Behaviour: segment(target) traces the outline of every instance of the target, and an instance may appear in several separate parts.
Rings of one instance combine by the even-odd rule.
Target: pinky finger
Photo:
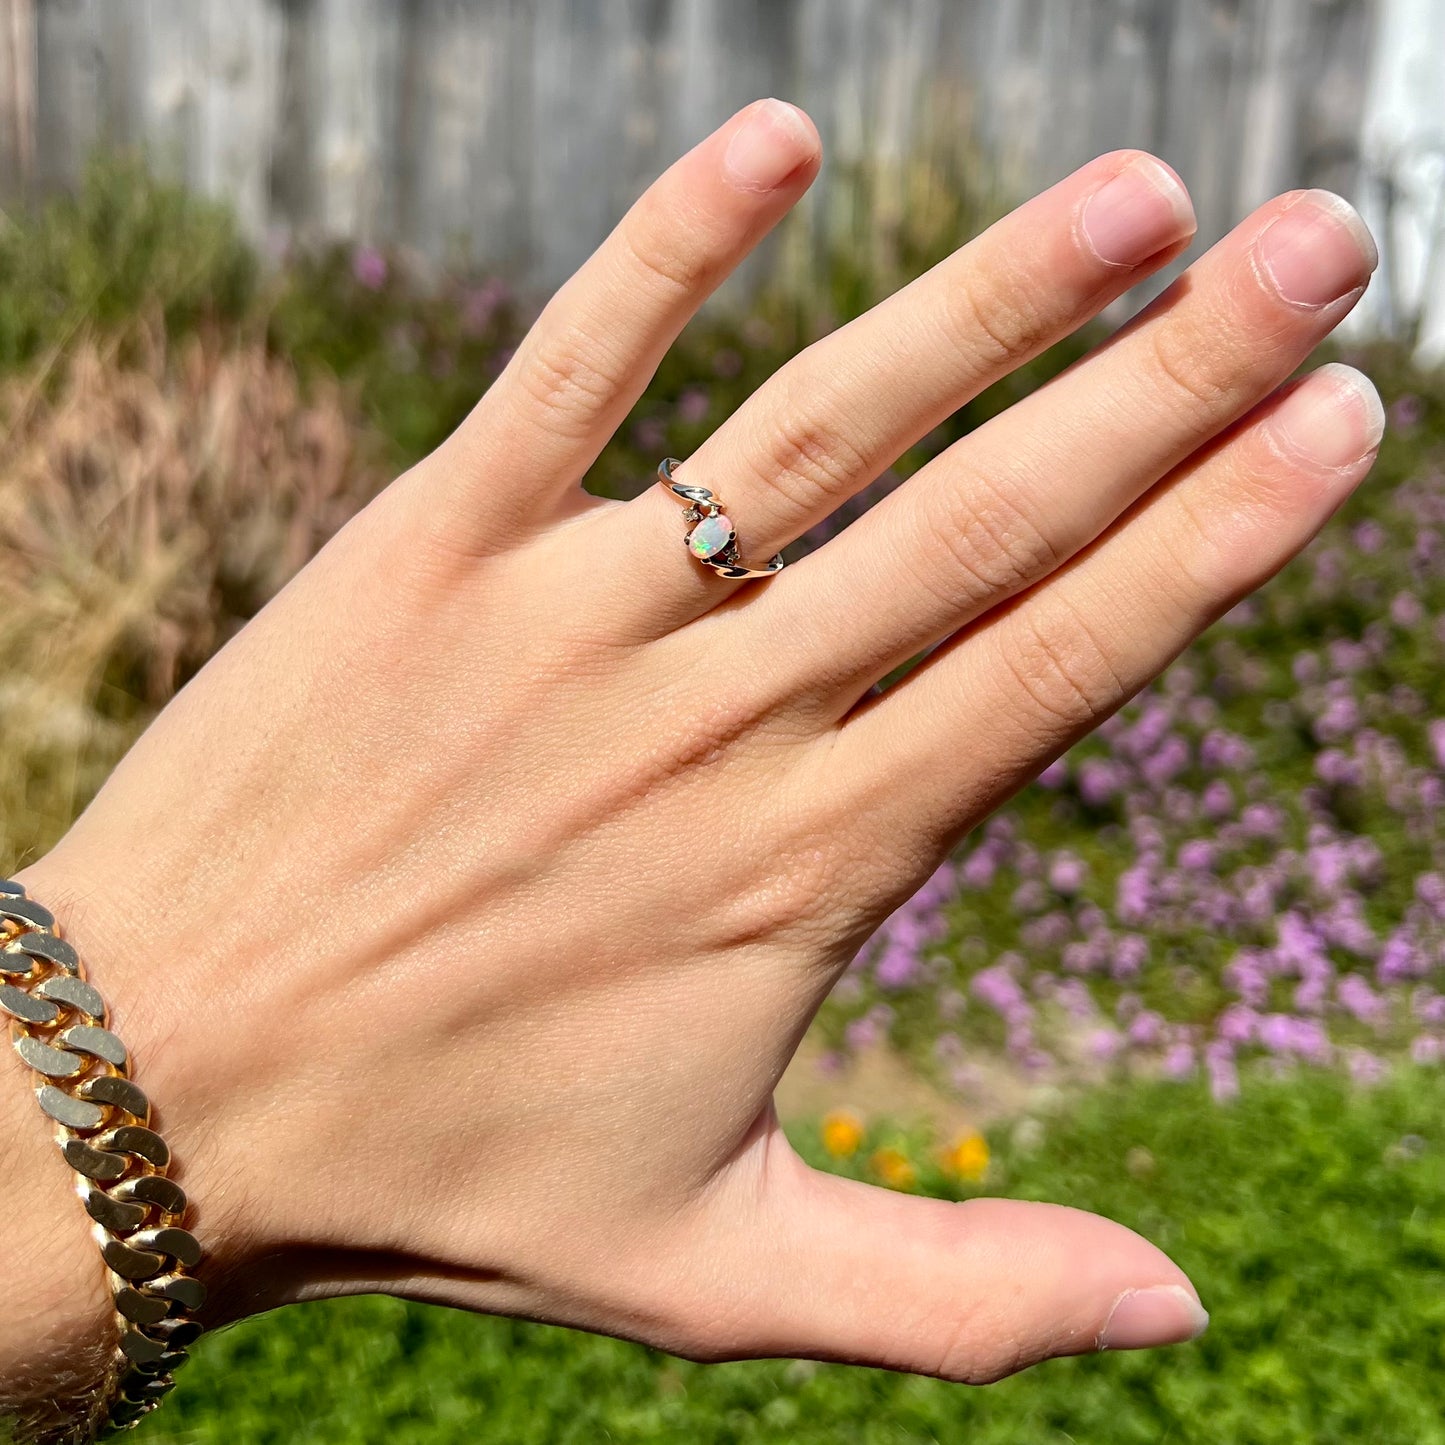
[[[1349,367],[1331,364],[1275,394],[1216,444],[1192,458],[1150,492],[1096,542],[1040,584],[942,644],[898,684],[864,700],[845,718],[828,753],[833,776],[866,779],[868,810],[882,837],[913,836],[944,850],[1161,672],[1200,632],[1299,553],[1370,470],[1384,427],[1384,412],[1371,382]]]

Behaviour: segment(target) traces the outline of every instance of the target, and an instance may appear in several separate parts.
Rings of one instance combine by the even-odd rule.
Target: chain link
[[[150,1128],[150,1102],[142,1090],[128,1078],[128,1050],[107,1025],[107,1008],[99,992],[85,979],[81,961],[47,909],[27,897],[22,884],[0,878],[0,1013],[10,1018],[13,1047],[37,1077],[35,1092],[41,1109],[56,1125],[55,1139],[72,1170],[104,1262],[119,1332],[104,1383],[86,1419],[52,1440],[54,1445],[81,1445],[134,1425],[162,1402],[203,1327],[192,1317],[205,1301],[204,1284],[187,1273],[202,1257],[198,1240],[179,1224],[188,1204],[184,1190],[166,1175],[171,1155],[162,1135]]]

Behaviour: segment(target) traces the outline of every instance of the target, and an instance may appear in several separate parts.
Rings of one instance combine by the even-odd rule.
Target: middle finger
[[[707,487],[721,498],[736,525],[742,561],[757,566],[876,478],[906,449],[980,391],[1076,328],[1139,280],[1177,255],[1194,231],[1193,207],[1174,173],[1150,155],[1127,151],[1104,155],[1022,206],[878,305],[800,353],[777,372],[676,471],[678,481]],[[656,485],[601,519],[611,531],[596,550],[610,559],[609,574],[655,578],[639,603],[652,636],[661,636],[706,612],[738,587],[685,555],[682,506]],[[618,599],[609,598],[609,617],[617,621]]]

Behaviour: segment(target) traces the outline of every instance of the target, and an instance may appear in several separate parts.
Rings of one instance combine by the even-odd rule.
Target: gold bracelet
[[[163,1137],[149,1127],[150,1100],[128,1076],[128,1051],[107,1025],[107,1005],[86,979],[76,950],[62,938],[53,914],[26,896],[23,884],[0,878],[0,1012],[10,1017],[14,1049],[40,1078],[35,1090],[42,1111],[57,1124],[55,1138],[72,1170],[104,1262],[119,1332],[104,1382],[86,1419],[55,1440],[57,1445],[83,1445],[113,1431],[129,1428],[160,1404],[203,1327],[191,1316],[205,1302],[204,1284],[186,1273],[202,1256],[196,1236],[179,1225],[188,1203],[183,1189],[166,1175],[171,1156]]]

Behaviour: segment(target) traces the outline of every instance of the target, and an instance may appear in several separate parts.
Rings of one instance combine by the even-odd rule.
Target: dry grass
[[[347,395],[334,384],[316,384],[303,396],[293,371],[259,345],[201,336],[170,344],[157,324],[105,342],[83,337],[29,375],[0,388],[0,730],[0,862],[17,866],[57,838],[157,708],[384,483]]]

